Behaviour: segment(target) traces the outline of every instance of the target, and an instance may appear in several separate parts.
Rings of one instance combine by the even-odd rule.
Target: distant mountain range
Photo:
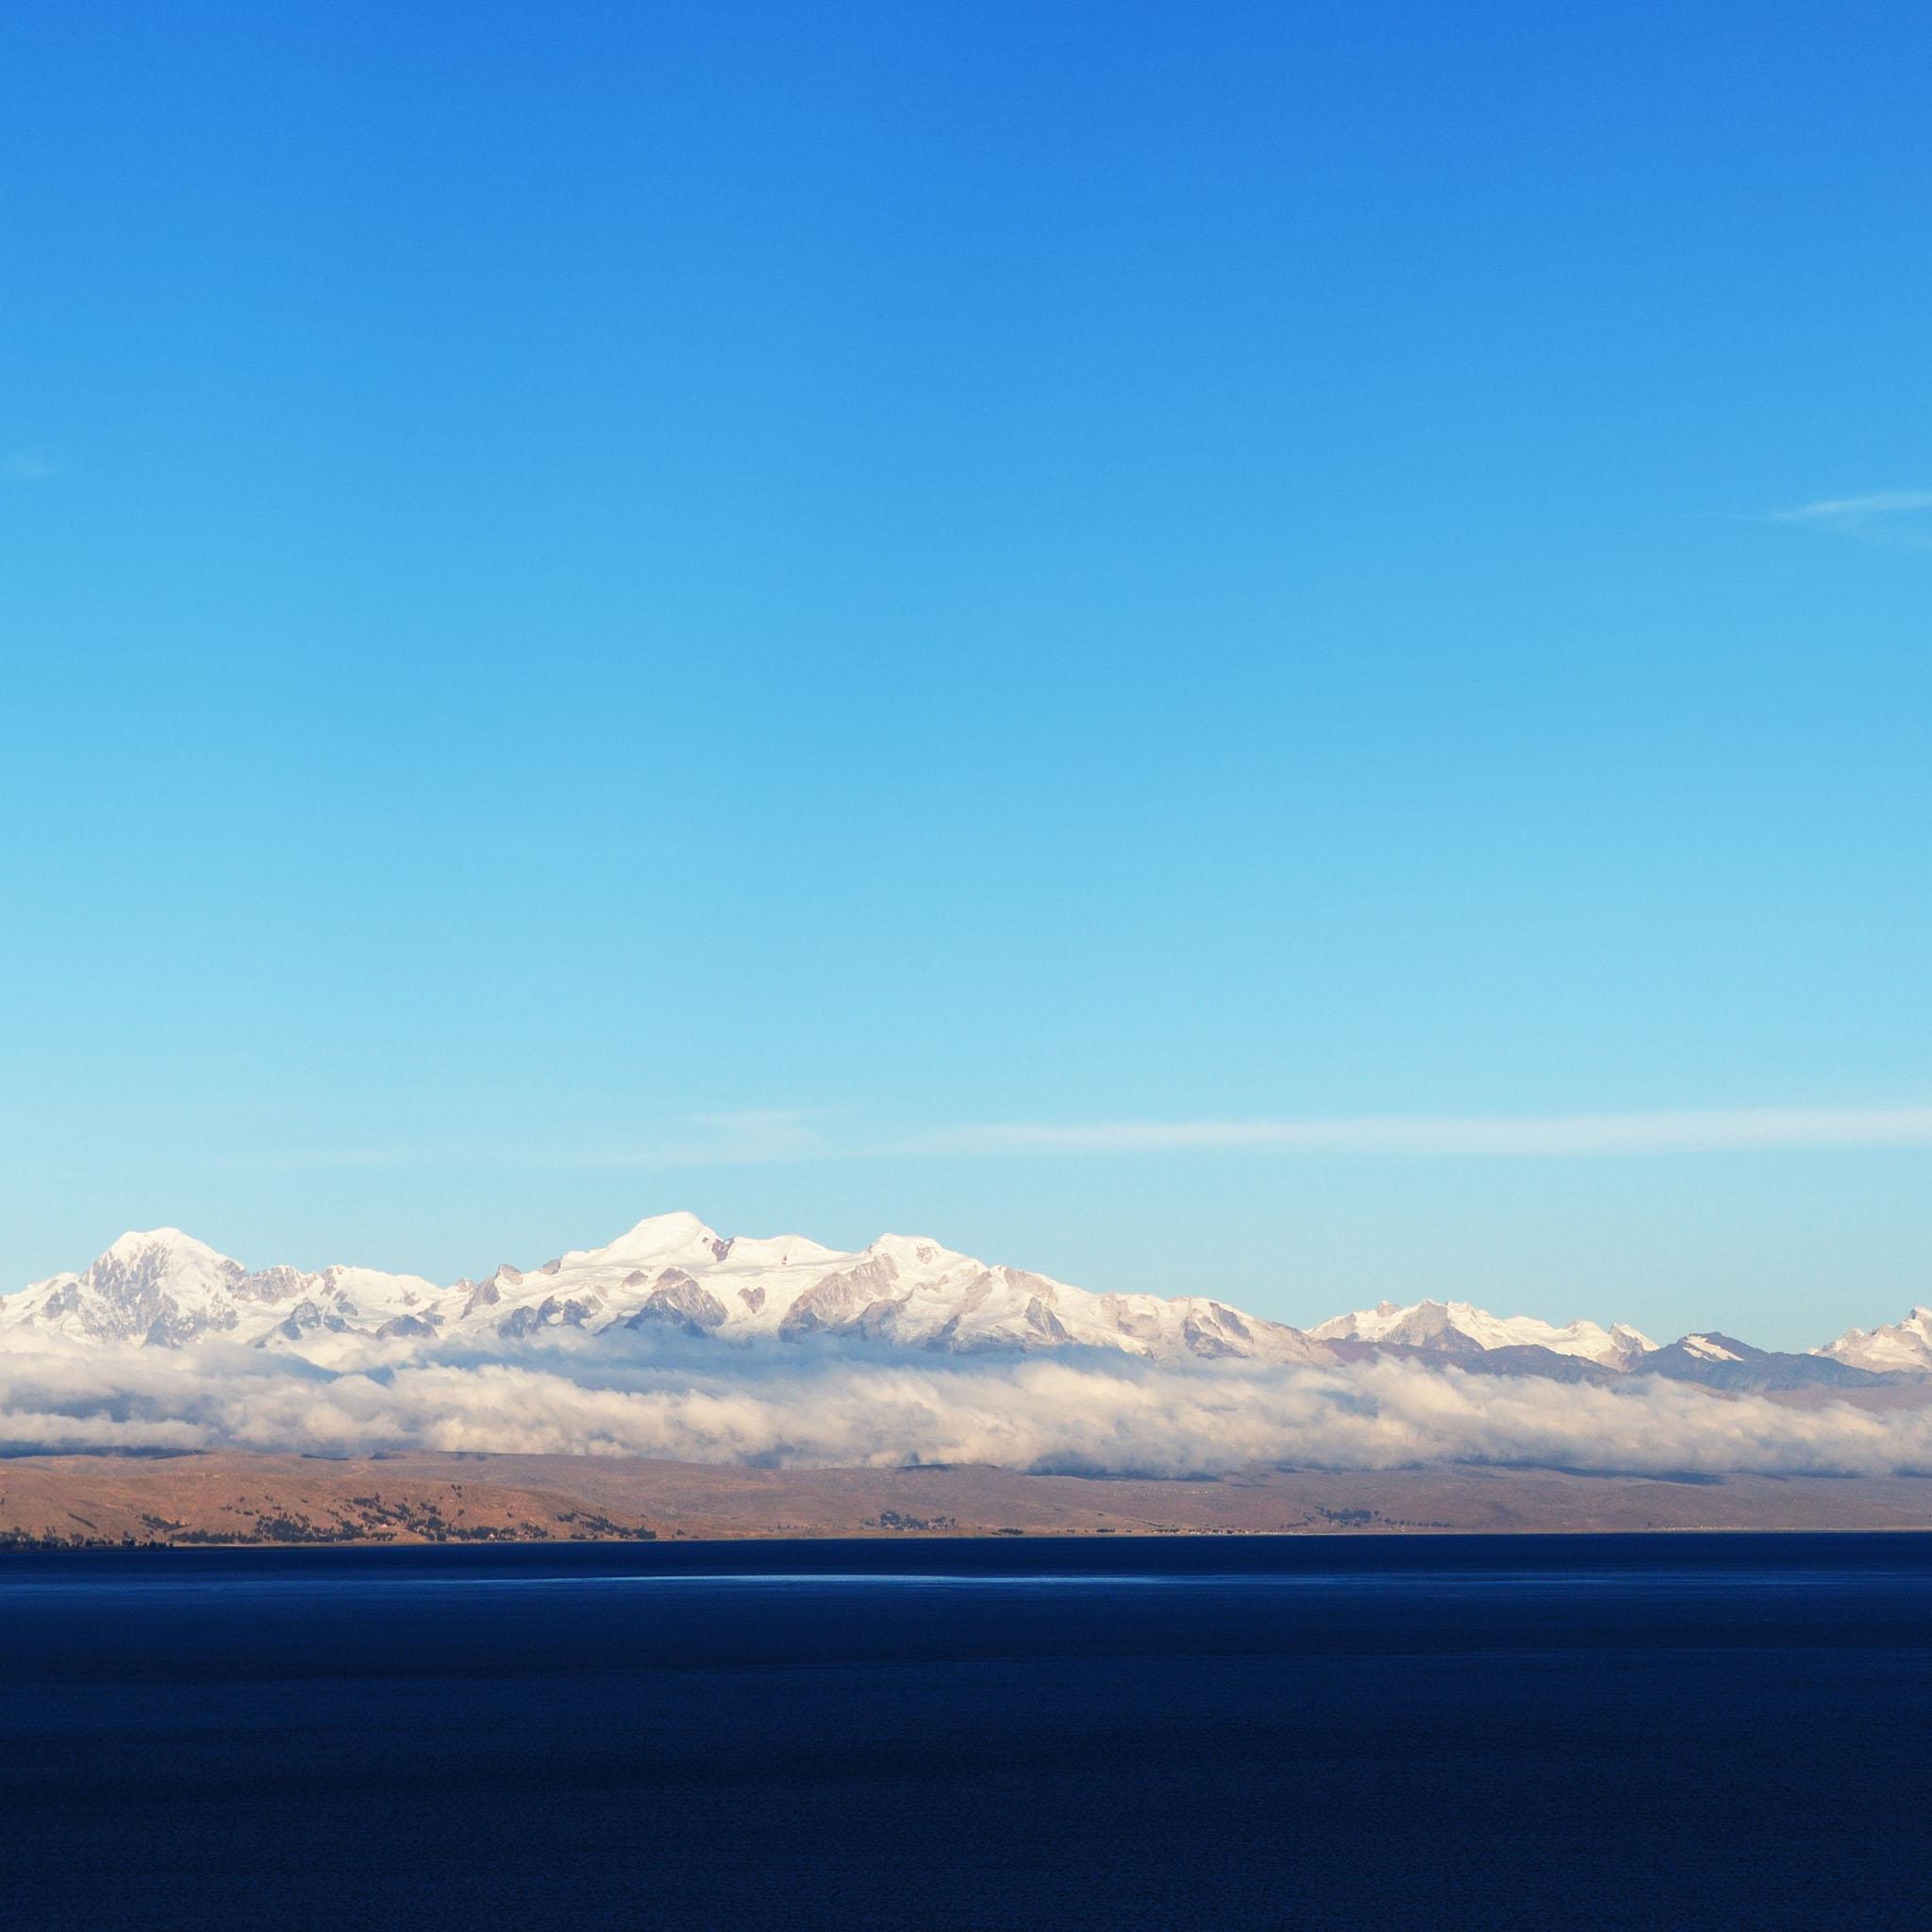
[[[1166,1363],[1216,1359],[1323,1365],[1387,1356],[1474,1371],[1596,1381],[1652,1374],[1734,1391],[1846,1386],[1932,1374],[1932,1308],[1871,1331],[1855,1329],[1809,1354],[1770,1352],[1721,1334],[1691,1334],[1661,1346],[1629,1325],[1496,1316],[1462,1302],[1384,1303],[1301,1330],[1249,1314],[1209,1296],[1097,1293],[957,1253],[931,1240],[886,1235],[858,1253],[834,1250],[802,1237],[722,1238],[688,1212],[650,1217],[606,1246],[571,1252],[525,1272],[506,1263],[486,1278],[439,1286],[422,1277],[358,1267],[250,1269],[173,1227],[125,1234],[82,1271],[58,1274],[0,1300],[0,1353],[52,1336],[73,1343],[188,1347],[218,1341],[287,1353],[325,1368],[364,1367],[440,1349],[501,1349],[546,1338],[594,1346],[596,1338],[653,1330],[731,1342],[842,1337],[957,1356],[1099,1348]]]

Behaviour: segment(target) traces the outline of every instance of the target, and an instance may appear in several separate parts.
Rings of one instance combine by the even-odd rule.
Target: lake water
[[[1861,1927],[1932,1924],[1932,1537],[1192,1539],[0,1555],[0,1918],[10,1927]]]

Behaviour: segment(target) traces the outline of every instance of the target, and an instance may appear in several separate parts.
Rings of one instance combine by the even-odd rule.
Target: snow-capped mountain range
[[[1162,1360],[1231,1357],[1268,1361],[1325,1360],[1325,1352],[1291,1327],[1244,1315],[1210,1298],[1093,1293],[1016,1269],[986,1264],[928,1240],[885,1235],[858,1253],[834,1250],[803,1237],[722,1238],[688,1212],[651,1217],[603,1247],[570,1252],[525,1272],[507,1263],[487,1277],[441,1288],[420,1277],[337,1266],[310,1274],[281,1266],[254,1272],[173,1227],[124,1235],[84,1271],[53,1276],[0,1302],[0,1339],[51,1332],[76,1341],[178,1345],[215,1341],[291,1352],[328,1367],[416,1352],[431,1343],[513,1343],[557,1332],[671,1331],[728,1341],[841,1335],[955,1353],[1100,1346]]]
[[[1634,1327],[1619,1324],[1607,1328],[1582,1319],[1559,1327],[1530,1317],[1498,1317],[1462,1302],[1444,1303],[1426,1301],[1406,1306],[1384,1301],[1373,1308],[1334,1317],[1307,1331],[1312,1341],[1406,1346],[1451,1356],[1477,1355],[1500,1350],[1531,1347],[1620,1370],[1657,1346]]]
[[[1389,1354],[1489,1371],[1590,1376],[1656,1374],[1735,1388],[1858,1382],[1879,1374],[1932,1374],[1932,1308],[1870,1332],[1856,1329],[1809,1355],[1776,1355],[1719,1335],[1691,1335],[1661,1347],[1630,1325],[1495,1316],[1463,1302],[1385,1303],[1301,1330],[1248,1314],[1210,1296],[1098,1293],[959,1254],[932,1240],[885,1235],[859,1252],[836,1251],[803,1237],[722,1238],[689,1212],[650,1217],[605,1246],[569,1252],[526,1272],[506,1263],[485,1278],[440,1286],[419,1276],[339,1265],[311,1273],[282,1265],[253,1271],[173,1227],[123,1235],[83,1271],[58,1274],[0,1300],[0,1351],[55,1338],[71,1343],[177,1347],[216,1342],[286,1352],[325,1368],[362,1366],[445,1348],[497,1351],[546,1338],[593,1344],[597,1337],[645,1330],[732,1341],[802,1342],[831,1335],[955,1355],[1082,1348],[1114,1351],[1159,1362],[1221,1359],[1320,1365]]]

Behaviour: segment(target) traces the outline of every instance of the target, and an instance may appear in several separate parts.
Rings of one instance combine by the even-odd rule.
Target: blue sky
[[[124,1226],[175,1221],[252,1261],[363,1258],[447,1277],[599,1240],[655,1209],[853,1243],[891,1226],[1102,1287],[1211,1290],[1291,1321],[1424,1292],[1804,1344],[1932,1297],[1932,495],[1930,29],[1916,7],[101,7],[25,3],[0,25],[0,1283],[84,1260]]]

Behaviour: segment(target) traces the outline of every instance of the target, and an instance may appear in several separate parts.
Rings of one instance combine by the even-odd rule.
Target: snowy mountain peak
[[[125,1260],[150,1250],[214,1260],[227,1259],[211,1247],[174,1226],[162,1226],[148,1230],[129,1230],[123,1233],[96,1258]]]
[[[904,1236],[887,1233],[877,1237],[865,1251],[868,1255],[891,1257],[919,1266],[932,1265],[941,1260],[956,1261],[966,1258],[949,1250],[941,1243],[928,1237]]]
[[[1502,1348],[1532,1347],[1612,1367],[1624,1367],[1656,1345],[1627,1324],[1607,1327],[1583,1319],[1559,1326],[1527,1316],[1499,1317],[1467,1303],[1425,1300],[1406,1307],[1384,1301],[1374,1307],[1333,1318],[1307,1331],[1311,1341],[1350,1341],[1404,1346],[1449,1356],[1480,1354]]]
[[[166,1226],[153,1229],[125,1231],[93,1260],[86,1274],[96,1281],[136,1274],[149,1278],[181,1280],[206,1276],[225,1279],[246,1274],[239,1262],[175,1227]]]
[[[70,1341],[169,1345],[222,1340],[265,1344],[276,1330],[290,1341],[309,1332],[343,1336],[422,1307],[440,1291],[415,1277],[388,1275],[373,1270],[335,1267],[311,1274],[284,1265],[256,1272],[173,1226],[125,1232],[83,1271],[51,1276],[0,1302],[0,1332],[50,1333]]]
[[[1817,1350],[1817,1354],[1856,1367],[1880,1373],[1899,1371],[1932,1372],[1932,1308],[1923,1305],[1914,1307],[1902,1321],[1867,1331],[1855,1328]]]
[[[678,1251],[698,1242],[709,1243],[718,1238],[694,1213],[676,1211],[646,1217],[601,1249],[578,1252],[616,1258],[625,1256],[634,1259]]]
[[[133,1282],[164,1283],[178,1289],[235,1280],[246,1274],[240,1263],[175,1227],[163,1227],[145,1231],[130,1230],[119,1236],[91,1265],[84,1278],[110,1291]]]

